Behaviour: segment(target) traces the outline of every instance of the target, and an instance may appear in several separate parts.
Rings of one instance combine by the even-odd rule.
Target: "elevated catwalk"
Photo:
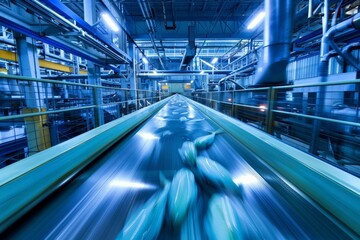
[[[178,170],[184,167],[178,150],[185,141],[193,141],[221,128],[187,102],[184,98],[175,96],[163,108],[120,141],[115,144],[85,168],[51,194],[2,234],[1,239],[115,239],[131,215],[137,212],[154,193],[161,191],[162,185],[159,180],[160,171],[170,180]],[[351,239],[357,236],[332,215],[307,197],[300,191],[289,183],[232,136],[225,131],[216,135],[215,140],[209,148],[198,152],[198,155],[209,157],[224,166],[231,174],[235,182],[244,186],[243,201],[237,196],[228,195],[235,214],[239,216],[241,229],[244,239]],[[165,220],[158,239],[208,239],[204,222],[209,200],[216,190],[207,188],[205,183],[198,183],[199,189],[196,205],[192,210],[184,224],[188,224],[187,231],[172,228]],[[150,222],[158,216],[148,216]]]

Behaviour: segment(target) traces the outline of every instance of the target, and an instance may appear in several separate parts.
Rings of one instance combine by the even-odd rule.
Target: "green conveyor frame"
[[[0,170],[0,233],[65,181],[88,164],[108,148],[165,105],[170,97],[160,102],[145,108],[83,134],[70,140],[43,151]],[[256,154],[260,158],[268,164],[290,182],[330,212],[356,233],[360,235],[360,179],[281,142],[267,134],[189,99],[185,99],[190,103]]]
[[[163,107],[168,102],[168,98],[125,116],[121,118],[87,132],[22,160],[4,168],[0,169],[0,233],[2,232],[13,223],[72,176],[78,172],[111,146]]]
[[[225,115],[187,98],[186,100],[191,104],[216,123],[243,144],[274,169],[282,176],[316,202],[331,213],[356,233],[360,235],[360,179],[346,172],[282,142],[276,139],[272,136],[235,119]]]

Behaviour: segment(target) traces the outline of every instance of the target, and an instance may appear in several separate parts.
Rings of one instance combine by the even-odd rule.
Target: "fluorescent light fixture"
[[[257,16],[248,24],[247,29],[249,30],[253,29],[260,24],[262,20],[263,20],[265,16],[265,12],[264,11],[260,11],[262,12],[259,12]]]
[[[204,74],[204,70],[203,69],[200,73],[200,74]]]
[[[149,63],[147,59],[144,57],[143,56],[142,60],[144,64],[148,64]]]
[[[211,64],[213,64],[217,63],[218,59],[217,57],[216,57],[212,59]]]
[[[14,99],[19,99],[24,98],[24,96],[16,95],[11,95],[11,98]]]
[[[106,23],[111,29],[111,30],[115,32],[119,32],[120,29],[119,28],[116,22],[110,15],[106,13],[103,13],[101,14]]]

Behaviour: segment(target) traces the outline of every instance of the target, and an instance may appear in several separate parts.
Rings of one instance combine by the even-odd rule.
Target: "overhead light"
[[[217,63],[218,59],[217,57],[216,57],[212,59],[211,64],[213,64]]]
[[[260,11],[262,12],[259,12],[257,16],[248,24],[247,29],[249,30],[253,29],[260,24],[262,20],[263,20],[265,16],[265,12],[264,11]]]
[[[144,64],[148,64],[149,63],[147,59],[144,57],[143,56],[142,60]]]
[[[190,83],[193,83],[194,81],[192,79]]]
[[[152,73],[157,74],[157,71],[155,70],[152,71],[154,72]]]
[[[200,74],[204,74],[204,70],[203,69],[200,73]]]
[[[119,28],[115,20],[107,13],[103,13],[101,14],[106,23],[111,29],[111,30],[115,32],[119,32],[120,29]]]

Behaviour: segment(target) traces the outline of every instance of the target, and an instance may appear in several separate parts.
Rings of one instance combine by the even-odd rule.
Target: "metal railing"
[[[96,127],[109,122],[154,103],[166,97],[167,93],[157,91],[135,90],[113,87],[100,86],[70,82],[5,75],[0,74],[0,168],[13,163],[40,151],[70,139]]]
[[[347,81],[268,87],[233,91],[203,92],[195,92],[185,95],[190,98],[209,107],[235,118],[275,136],[280,140],[299,149],[314,155],[355,175],[360,176],[360,80]]]

